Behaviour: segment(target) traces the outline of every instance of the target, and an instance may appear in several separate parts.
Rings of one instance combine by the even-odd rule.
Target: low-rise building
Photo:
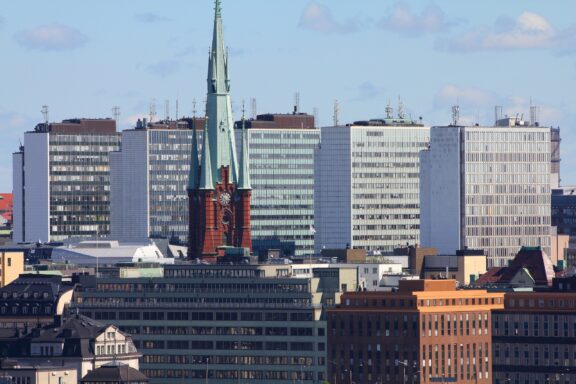
[[[504,307],[494,311],[492,320],[493,334],[493,378],[495,384],[554,383],[563,384],[574,383],[576,379],[576,313],[573,309],[576,305],[576,277],[554,279],[553,287],[546,291],[518,292],[509,292],[505,294]]]
[[[63,315],[65,308],[71,301],[73,292],[73,284],[62,279],[62,277],[37,274],[23,274],[10,284],[0,289],[0,328],[16,328],[20,329],[33,328],[44,325],[52,324],[54,317]]]
[[[17,278],[24,270],[24,252],[5,252],[0,249],[0,288],[5,286],[9,284]]]
[[[351,292],[342,294],[340,306],[328,310],[327,322],[328,342],[328,378],[331,382],[350,383],[398,383],[415,382],[422,383],[445,382],[470,383],[492,383],[491,311],[503,307],[503,293],[489,293],[484,290],[456,290],[456,280],[401,280],[398,292]]]
[[[106,325],[81,315],[67,315],[65,316],[56,316],[53,323],[29,329],[7,328],[0,329],[0,355],[16,362],[17,365],[26,367],[45,366],[57,366],[76,371],[78,377],[83,377],[90,371],[110,362],[121,362],[138,370],[141,355],[137,352],[131,337],[113,325]]]
[[[78,376],[76,371],[67,367],[50,365],[38,366],[23,366],[13,361],[5,361],[0,364],[0,384],[11,384],[15,383],[34,384],[74,384],[78,383]]]

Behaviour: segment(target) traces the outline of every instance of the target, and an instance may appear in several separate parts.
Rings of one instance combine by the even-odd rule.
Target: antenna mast
[[[495,125],[497,125],[498,120],[502,119],[502,106],[495,106]]]
[[[192,104],[192,109],[193,117],[196,117],[196,113],[197,113],[196,107],[197,103],[195,98],[194,97]]]
[[[452,106],[452,125],[457,126],[459,122],[460,113],[459,106],[459,105],[454,105],[456,106]]]
[[[294,97],[294,114],[295,114],[299,113],[300,109],[300,94],[299,92],[295,92]]]
[[[151,124],[154,120],[156,115],[156,101],[157,100],[153,99],[150,104],[149,110],[149,114],[150,122]]]
[[[318,124],[319,118],[319,109],[318,107],[314,107],[313,110],[314,122],[314,126],[317,127],[319,123]]]
[[[48,124],[49,120],[49,110],[47,105],[43,105],[41,111],[45,124]]]
[[[386,118],[388,119],[392,119],[393,117],[393,109],[391,105],[390,100],[389,99],[387,106],[385,108]]]
[[[169,101],[167,98],[165,101],[165,120],[168,121],[170,120],[169,115]]]
[[[112,109],[113,116],[117,126],[118,126],[120,113],[120,107],[118,106],[114,106]]]
[[[538,123],[538,115],[537,117],[538,112],[538,108],[537,106],[532,104],[532,99],[530,99],[530,125],[533,126]]]
[[[340,109],[339,102],[340,101],[336,100],[334,102],[334,109],[333,120],[334,126],[338,126],[339,122],[339,115]]]
[[[179,117],[179,101],[177,96],[175,103],[175,120],[178,121]]]
[[[252,98],[251,101],[251,116],[254,121],[257,117],[257,105],[256,98]]]
[[[402,101],[401,100],[400,96],[398,96],[398,117],[399,119],[403,119],[405,118],[405,114],[404,105]]]

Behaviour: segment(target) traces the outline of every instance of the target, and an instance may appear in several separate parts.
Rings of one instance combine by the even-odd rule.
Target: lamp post
[[[396,364],[402,364],[403,366],[403,384],[406,384],[406,368],[408,365],[407,363],[399,360],[395,360]]]

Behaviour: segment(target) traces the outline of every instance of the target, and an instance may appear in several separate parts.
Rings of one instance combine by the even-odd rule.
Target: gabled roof
[[[81,379],[81,383],[95,382],[102,383],[117,383],[119,382],[128,384],[132,382],[136,382],[140,383],[149,381],[147,377],[137,370],[124,364],[116,363],[109,363],[89,372]]]

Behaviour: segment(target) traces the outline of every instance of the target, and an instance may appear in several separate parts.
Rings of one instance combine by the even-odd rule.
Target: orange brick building
[[[491,310],[503,308],[503,293],[489,293],[485,290],[456,290],[456,280],[401,280],[398,292],[359,292],[343,293],[341,300],[341,305],[328,311],[328,380],[332,383],[471,383],[488,384],[492,382]]]

